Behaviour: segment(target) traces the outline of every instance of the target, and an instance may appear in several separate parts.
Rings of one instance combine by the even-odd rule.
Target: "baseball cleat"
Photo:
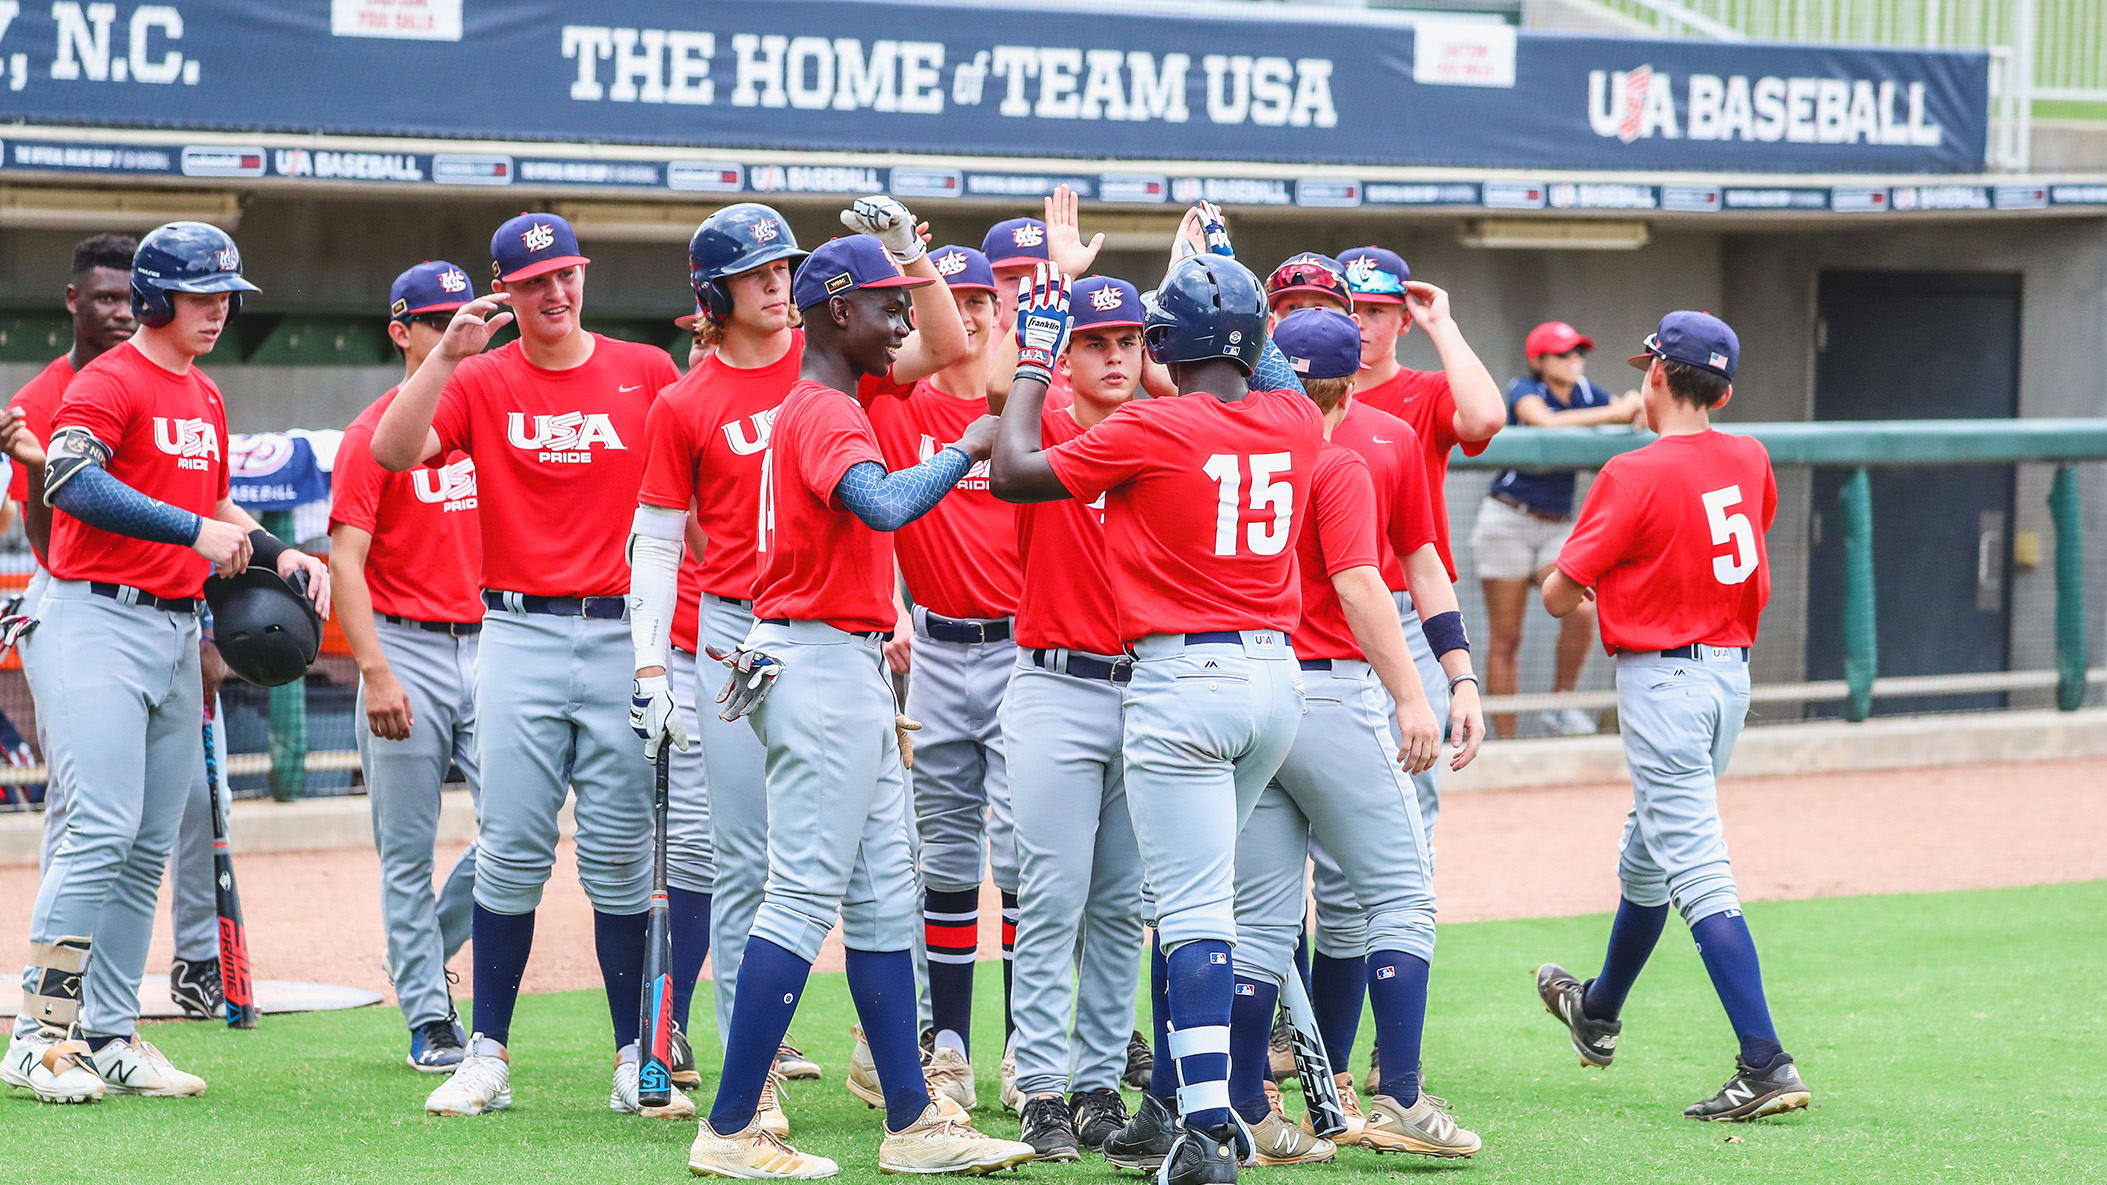
[[[1274,1082],[1285,1082],[1297,1077],[1297,1067],[1294,1054],[1294,1028],[1284,1008],[1277,1012],[1268,1043],[1269,1065]]]
[[[1332,1137],[1337,1144],[1347,1146],[1358,1144],[1361,1130],[1366,1121],[1351,1072],[1338,1072],[1334,1077],[1342,1116],[1346,1124],[1345,1130]],[[1299,1124],[1300,1129],[1311,1135],[1317,1135],[1306,1114]]]
[[[171,1000],[189,1020],[210,1020],[219,1018],[225,1009],[219,960],[215,957],[204,960],[172,959],[169,973],[169,992]]]
[[[669,1077],[674,1086],[687,1090],[698,1089],[701,1084],[701,1077],[695,1061],[692,1045],[676,1021],[669,1034]]]
[[[450,1073],[465,1056],[464,1043],[457,1018],[451,1015],[443,1019],[426,1022],[411,1028],[409,1051],[406,1060],[411,1069],[427,1074]]]
[[[1371,1042],[1368,1068],[1362,1083],[1361,1095],[1372,1098],[1379,1093],[1380,1081],[1379,1063],[1380,1059],[1379,1046]]]
[[[1036,1154],[1031,1144],[988,1136],[975,1130],[965,1116],[948,1114],[933,1101],[916,1122],[898,1132],[887,1131],[879,1147],[879,1171],[891,1174],[940,1174],[983,1175],[1030,1161]]]
[[[4,1059],[0,1061],[0,1082],[32,1092],[39,1101],[60,1104],[93,1102],[104,1098],[107,1087],[90,1062],[86,1044],[48,1029],[40,1028],[29,1035],[16,1035],[11,1038]]]
[[[1162,1166],[1177,1134],[1176,1120],[1167,1106],[1153,1095],[1144,1094],[1140,1105],[1124,1128],[1110,1136],[1099,1147],[1109,1164],[1116,1168],[1153,1173]]]
[[[471,1037],[464,1057],[449,1077],[429,1094],[425,1106],[427,1114],[441,1116],[476,1116],[488,1111],[508,1109],[512,1101],[509,1085],[509,1054],[504,1046],[478,1033]]]
[[[1610,1065],[1615,1054],[1621,1028],[1621,1020],[1598,1020],[1587,1016],[1584,1009],[1585,985],[1557,963],[1546,963],[1539,968],[1536,979],[1538,993],[1547,1011],[1568,1027],[1573,1046],[1583,1066],[1605,1068]]]
[[[779,1074],[771,1072],[765,1081],[756,1109],[757,1122],[766,1131],[780,1139],[787,1139],[789,1135],[789,1124],[782,1104],[780,1090],[782,1079]]]
[[[1779,1114],[1808,1107],[1811,1101],[1811,1091],[1802,1080],[1790,1055],[1780,1052],[1768,1067],[1759,1070],[1750,1067],[1737,1055],[1735,1073],[1714,1097],[1691,1105],[1683,1111],[1687,1118],[1710,1121],[1739,1121]]]
[[[1013,1038],[998,1066],[998,1101],[1003,1108],[1012,1113],[1020,1113],[1026,1099],[1017,1086],[1016,1056]]]
[[[688,1165],[691,1174],[744,1180],[811,1179],[832,1177],[839,1171],[837,1163],[829,1159],[800,1152],[761,1126],[758,1117],[743,1129],[730,1135],[718,1135],[705,1117],[698,1125],[698,1133],[690,1148]]]
[[[639,1096],[639,1050],[637,1044],[633,1042],[622,1047],[616,1056],[608,1104],[610,1110],[620,1114],[632,1114],[661,1119],[692,1119],[695,1115],[695,1106],[678,1087],[669,1087],[669,1101],[662,1106],[642,1107]]]
[[[1156,1173],[1156,1185],[1225,1185],[1237,1181],[1239,1164],[1249,1157],[1249,1137],[1239,1123],[1232,1122],[1206,1131],[1196,1131],[1179,1124],[1165,1158]]]
[[[1378,1094],[1371,1101],[1360,1136],[1360,1145],[1382,1153],[1397,1152],[1443,1158],[1469,1157],[1481,1149],[1483,1143],[1476,1134],[1460,1127],[1432,1097],[1422,1093],[1411,1107],[1403,1107],[1392,1096]]]
[[[970,1112],[978,1104],[973,1066],[962,1052],[947,1047],[937,1049],[927,1060],[924,1067],[925,1078],[932,1096],[941,1095],[949,1099],[964,1111]]]
[[[774,1071],[787,1080],[816,1080],[822,1076],[822,1068],[802,1054],[801,1050],[786,1037],[785,1041],[780,1045],[774,1061]]]
[[[154,1097],[192,1097],[205,1095],[207,1087],[205,1079],[176,1068],[157,1048],[135,1033],[127,1039],[111,1041],[90,1055],[91,1064],[109,1092]]]
[[[1024,1106],[1022,1121],[1022,1139],[1034,1149],[1036,1160],[1050,1162],[1072,1162],[1080,1159],[1080,1141],[1073,1113],[1068,1104],[1054,1094],[1030,1098]]]
[[[883,1091],[878,1079],[875,1064],[865,1035],[859,1023],[850,1027],[853,1045],[845,1084],[849,1092],[872,1108],[882,1107],[885,1101]]]
[[[1119,1092],[1111,1087],[1071,1093],[1069,1103],[1074,1127],[1082,1145],[1098,1150],[1107,1139],[1115,1135],[1127,1125],[1131,1117]]]
[[[1139,1091],[1147,1089],[1152,1075],[1154,1062],[1153,1049],[1148,1039],[1136,1029],[1132,1034],[1127,1050],[1127,1063],[1121,1081],[1128,1088]]]
[[[1334,1159],[1337,1148],[1333,1141],[1307,1132],[1289,1122],[1277,1105],[1260,1121],[1247,1127],[1255,1150],[1250,1163],[1259,1166],[1275,1166],[1322,1163]]]

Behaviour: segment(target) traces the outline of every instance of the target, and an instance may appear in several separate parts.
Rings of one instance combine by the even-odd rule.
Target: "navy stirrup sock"
[[[1169,1049],[1168,1030],[1170,1016],[1168,998],[1168,966],[1161,949],[1160,938],[1152,933],[1150,982],[1153,1053],[1151,1077],[1146,1092],[1176,1114],[1176,1095],[1178,1084],[1175,1059]]]
[[[595,948],[613,1028],[615,1045],[618,1049],[638,1041],[641,1021],[642,973],[648,930],[649,913],[621,915],[594,910]]]
[[[1586,988],[1583,998],[1583,1012],[1597,1021],[1618,1019],[1628,995],[1644,967],[1662,931],[1669,909],[1668,905],[1644,906],[1620,899],[1601,972]]]
[[[1425,960],[1399,951],[1387,950],[1373,953],[1367,958],[1368,983],[1381,1055],[1379,1091],[1406,1107],[1414,1105],[1419,1095],[1419,1071],[1430,966]]]
[[[1237,1113],[1250,1124],[1264,1120],[1270,1108],[1263,1089],[1270,1060],[1268,1044],[1274,1016],[1279,1002],[1279,988],[1273,984],[1239,976],[1235,979],[1230,1030],[1230,1101]]]
[[[1692,926],[1692,933],[1715,988],[1738,1039],[1742,1061],[1752,1069],[1768,1068],[1782,1050],[1767,1007],[1757,952],[1751,934],[1739,909],[1732,909],[1706,918]]]
[[[917,1006],[912,957],[909,951],[872,952],[846,948],[845,957],[850,993],[863,1028],[885,1098],[887,1129],[897,1132],[916,1122],[931,1103],[922,1070],[916,1028]]]
[[[718,1092],[708,1118],[711,1128],[721,1135],[731,1135],[745,1128],[753,1119],[776,1054],[787,1031],[810,972],[810,964],[792,952],[762,937],[749,937],[741,964],[737,995],[722,1064]]]
[[[690,1009],[701,971],[709,950],[712,895],[669,886],[669,922],[672,952],[671,976],[674,1000],[674,1019],[684,1033],[690,1033]]]
[[[1230,1031],[1234,977],[1228,943],[1211,939],[1186,942],[1171,953],[1167,961],[1170,1014],[1170,1043],[1177,1065],[1179,1110],[1189,1128],[1209,1131],[1231,1122],[1228,1088]]]
[[[472,1015],[475,1031],[502,1045],[509,1045],[509,1029],[532,943],[536,916],[531,910],[523,914],[499,914],[476,903],[472,917]]]
[[[1309,979],[1312,1008],[1327,1056],[1335,1072],[1347,1072],[1349,1059],[1354,1047],[1366,997],[1368,968],[1366,958],[1340,959],[1320,953],[1314,955]]]

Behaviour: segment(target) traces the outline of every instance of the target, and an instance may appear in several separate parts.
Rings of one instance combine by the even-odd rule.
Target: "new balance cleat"
[[[1443,1158],[1469,1157],[1481,1149],[1483,1143],[1476,1134],[1460,1127],[1430,1096],[1421,1093],[1411,1107],[1402,1106],[1391,1096],[1378,1094],[1371,1101],[1360,1136],[1360,1145],[1383,1154],[1395,1152]]]
[[[1597,1020],[1586,1015],[1584,1007],[1586,985],[1557,963],[1546,963],[1539,968],[1536,979],[1538,994],[1548,1012],[1567,1026],[1574,1049],[1584,1066],[1606,1068],[1613,1060],[1621,1031],[1621,1020]]]
[[[1688,1118],[1711,1121],[1741,1121],[1779,1114],[1808,1107],[1811,1101],[1811,1091],[1802,1080],[1790,1055],[1781,1051],[1765,1069],[1752,1069],[1737,1055],[1735,1073],[1714,1097],[1691,1105],[1683,1112]]]
[[[208,1086],[203,1078],[176,1068],[162,1052],[135,1033],[130,1038],[109,1042],[89,1056],[92,1065],[110,1093],[135,1094],[150,1097],[191,1097],[204,1095]]]
[[[11,1037],[4,1059],[0,1059],[0,1080],[9,1086],[31,1091],[39,1101],[58,1104],[86,1103],[102,1099],[108,1089],[89,1059],[87,1045],[50,1029],[40,1027],[30,1034]]]

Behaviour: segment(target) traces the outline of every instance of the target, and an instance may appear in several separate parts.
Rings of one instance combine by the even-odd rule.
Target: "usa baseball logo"
[[[1373,258],[1363,257],[1350,262],[1346,268],[1348,278],[1357,284],[1365,284],[1373,278],[1377,270],[1376,262]]]
[[[538,460],[548,463],[569,464],[590,463],[594,446],[612,450],[627,449],[606,413],[574,413],[538,414],[531,418],[520,412],[508,412],[507,441],[520,449],[538,452]]]
[[[555,238],[553,229],[550,225],[536,222],[520,234],[523,243],[530,252],[539,252],[552,246]]]
[[[457,269],[450,269],[439,274],[437,279],[440,289],[449,294],[456,294],[466,290],[468,283],[465,273]]]
[[[238,271],[241,265],[238,250],[231,247],[216,250],[217,268],[222,271]]]
[[[777,409],[771,408],[753,415],[744,420],[726,422],[721,429],[733,454],[742,456],[760,453],[767,448],[771,437],[772,425]]]
[[[446,513],[477,508],[477,486],[473,458],[464,459],[438,468],[420,468],[412,471],[412,488],[419,501],[428,504],[442,504]]]
[[[757,244],[766,244],[776,239],[779,235],[778,225],[772,221],[761,221],[752,225],[751,230],[752,236]]]
[[[1044,230],[1037,225],[1025,224],[1012,229],[1013,244],[1018,247],[1038,247],[1044,242]]]
[[[156,446],[163,452],[178,458],[177,464],[179,469],[202,470],[208,467],[206,457],[216,459],[222,456],[216,426],[203,418],[172,419],[165,417],[154,417],[154,435]]]
[[[229,442],[228,458],[231,470],[235,475],[251,478],[265,477],[282,470],[293,458],[296,452],[292,437],[283,433],[236,434]]]
[[[1093,310],[1100,312],[1108,312],[1120,308],[1123,303],[1123,293],[1119,288],[1107,286],[1094,291],[1090,297]]]
[[[934,262],[935,269],[943,276],[951,276],[962,272],[967,265],[967,257],[961,252],[953,251],[937,257]]]

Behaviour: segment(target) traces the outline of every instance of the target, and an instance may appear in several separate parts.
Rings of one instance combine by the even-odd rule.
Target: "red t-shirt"
[[[1381,568],[1386,585],[1394,591],[1407,589],[1402,559],[1435,540],[1437,532],[1429,495],[1424,454],[1417,434],[1408,423],[1354,400],[1350,403],[1346,414],[1332,430],[1331,442],[1351,449],[1367,462],[1377,496],[1377,527],[1383,539]]]
[[[112,477],[145,495],[210,519],[229,492],[229,469],[225,459],[226,418],[219,390],[195,365],[182,375],[167,372],[128,343],[110,350],[83,368],[68,387],[52,420],[52,428],[82,427],[113,452],[104,468]],[[106,531],[61,513],[52,519],[51,572],[60,579],[130,585],[161,598],[199,597],[211,564],[186,546],[142,540]]]
[[[1335,442],[1327,442],[1318,455],[1311,485],[1311,511],[1301,529],[1295,551],[1302,599],[1302,615],[1291,636],[1297,658],[1364,659],[1364,654],[1345,617],[1332,577],[1351,568],[1376,566],[1384,548],[1377,527],[1381,514],[1369,466],[1356,452]]]
[[[981,460],[933,510],[896,532],[895,552],[907,589],[916,603],[944,617],[967,619],[1003,619],[1016,614],[1022,581],[1014,505],[996,499],[990,490],[989,463]],[[960,399],[938,390],[931,378],[903,387],[887,383],[875,391],[866,408],[887,467],[895,471],[920,464],[945,445],[958,439],[972,422],[989,413],[986,398]]]
[[[351,526],[373,536],[363,571],[376,613],[419,620],[457,623],[481,621],[484,611],[478,584],[482,563],[475,462],[458,450],[405,473],[391,473],[380,466],[370,452],[373,429],[398,392],[392,388],[354,419],[341,438],[332,474],[330,523]]]
[[[656,394],[679,374],[663,349],[595,336],[595,351],[583,365],[567,370],[545,370],[528,362],[518,341],[463,361],[448,381],[432,422],[444,455],[460,451],[476,458],[485,588],[551,597],[626,596],[630,585],[626,549],[644,467],[645,419]]]
[[[1777,491],[1767,452],[1756,439],[1710,430],[1695,434],[1667,436],[1606,463],[1590,487],[1577,522],[1555,564],[1569,579],[1595,590],[1601,634],[1607,651],[1653,651],[1689,645],[1752,646],[1771,587],[1764,538],[1776,515]]]
[[[1102,655],[1118,655],[1125,644],[1107,565],[1105,537],[1105,498],[1101,495],[1090,503],[1071,498],[1016,506],[1016,537],[1022,565],[1021,591],[1015,616],[1015,639],[1025,648],[1072,649]],[[1084,435],[1068,407],[1042,410],[1042,443],[1049,448]]]
[[[13,395],[10,406],[21,410],[24,426],[42,446],[48,447],[54,417],[64,392],[76,373],[68,355],[60,355]],[[12,466],[8,488],[9,497],[19,503],[27,503],[29,496],[27,467],[17,464]],[[38,551],[37,562],[48,569],[49,557]]]
[[[1450,450],[1460,445],[1467,456],[1477,456],[1485,450],[1489,441],[1463,442],[1454,431],[1455,402],[1446,373],[1403,368],[1390,380],[1351,396],[1356,403],[1364,403],[1408,423],[1418,434],[1425,451],[1425,477],[1434,524],[1436,545],[1452,584],[1457,575],[1451,547],[1445,488]]]
[[[835,491],[843,475],[858,462],[884,463],[867,415],[856,398],[811,380],[797,380],[777,411],[765,460],[760,510],[760,571],[753,598],[756,618],[821,621],[847,631],[889,631],[896,625],[892,534],[871,529],[835,499]]]
[[[1323,436],[1322,420],[1313,403],[1297,391],[1263,391],[1228,404],[1204,393],[1127,403],[1082,436],[1048,450],[1047,458],[1061,484],[1080,501],[1106,496],[1107,555],[1125,641],[1150,635],[1271,628],[1288,631],[1301,615],[1293,546],[1306,510],[1310,477]]]
[[[763,367],[746,369],[731,366],[715,353],[663,391],[646,428],[646,463],[638,500],[648,505],[689,511],[709,538],[707,553],[700,560],[699,591],[734,600],[751,600],[758,572],[756,537],[763,456],[776,410],[799,375],[804,338],[800,329],[783,357]]]
[[[670,633],[671,645],[691,655],[699,652],[699,620],[701,589],[699,582],[701,567],[693,552],[686,552],[678,570],[676,605]]]

